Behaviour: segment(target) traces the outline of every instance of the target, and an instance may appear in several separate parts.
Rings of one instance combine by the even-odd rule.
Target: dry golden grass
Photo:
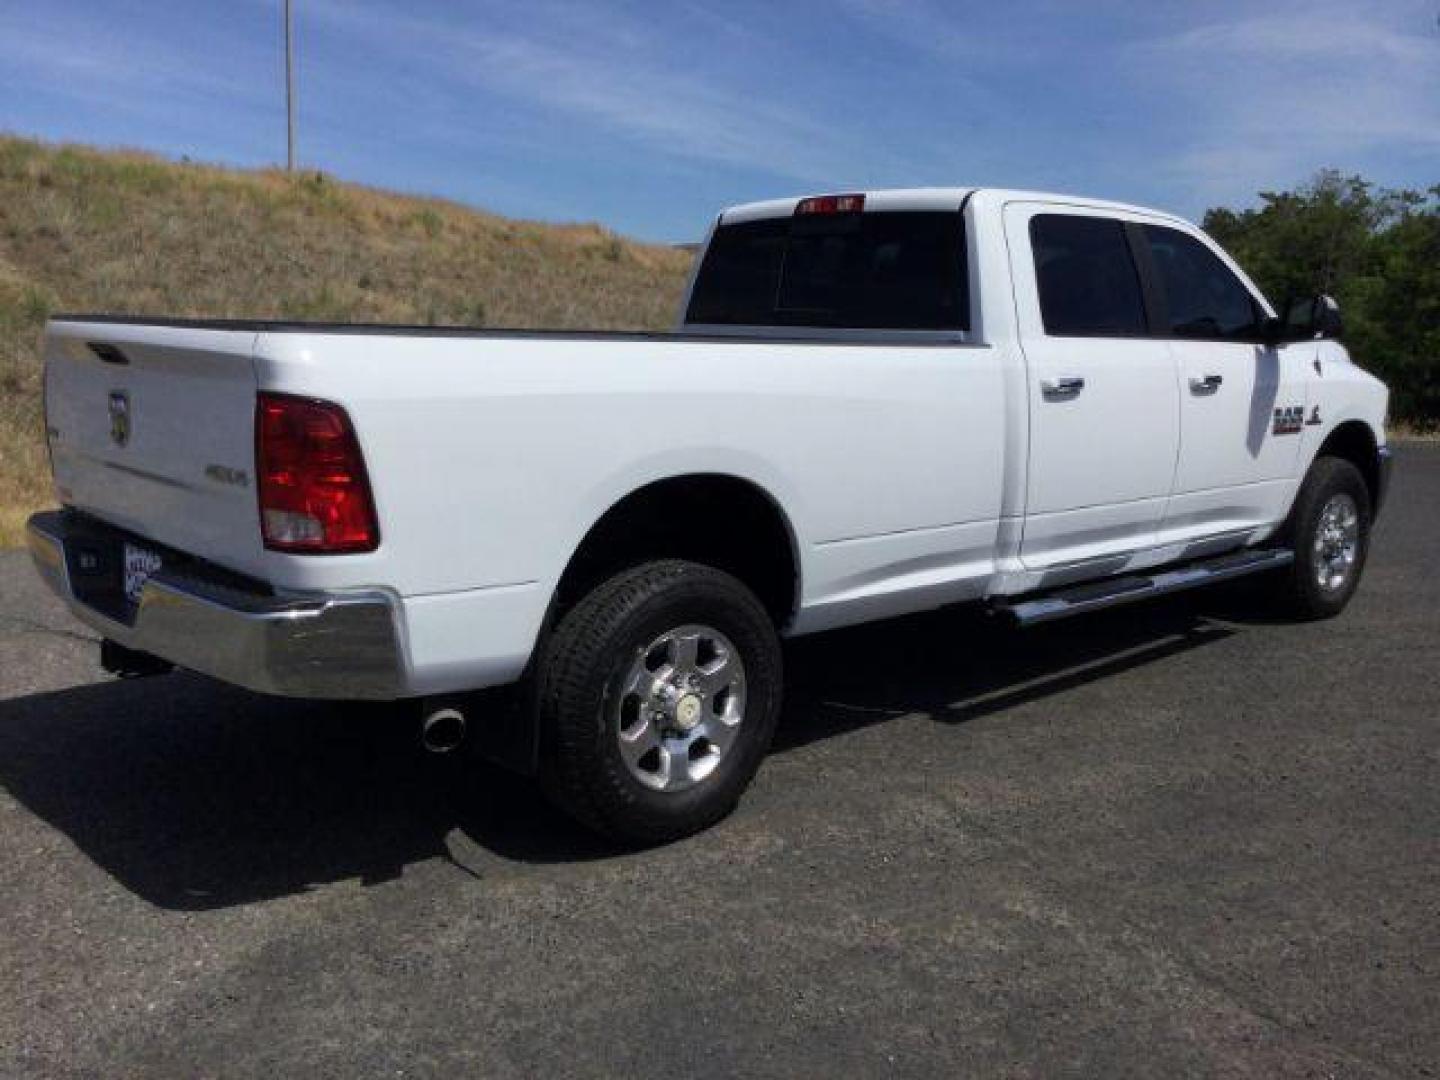
[[[46,317],[58,310],[227,318],[282,318],[547,328],[660,329],[672,321],[692,256],[684,251],[630,242],[596,225],[551,225],[505,219],[441,200],[407,197],[343,183],[317,173],[251,172],[175,163],[133,152],[106,152],[0,136],[0,545],[17,543],[25,516],[49,500],[49,483],[41,432],[39,338]]]

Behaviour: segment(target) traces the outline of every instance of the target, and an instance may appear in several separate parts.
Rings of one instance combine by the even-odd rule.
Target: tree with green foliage
[[[1204,216],[1203,227],[1239,261],[1273,303],[1326,291],[1339,301],[1346,326],[1346,342],[1357,361],[1387,381],[1391,389],[1391,417],[1423,428],[1440,426],[1440,184],[1424,192],[1378,189],[1362,178],[1324,170],[1308,185],[1292,192],[1262,192],[1260,208],[1243,210],[1212,209]]]

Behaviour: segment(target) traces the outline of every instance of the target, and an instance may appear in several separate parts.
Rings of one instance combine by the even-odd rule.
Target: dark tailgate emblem
[[[124,446],[128,443],[131,432],[130,399],[125,391],[114,391],[109,394],[110,437],[117,446]]]

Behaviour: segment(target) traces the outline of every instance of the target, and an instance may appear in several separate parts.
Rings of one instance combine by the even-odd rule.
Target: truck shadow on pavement
[[[1064,693],[1068,690],[1228,637],[1236,632],[1226,622],[1263,622],[1243,592],[1214,589],[1209,596],[1190,594],[1020,631],[977,608],[942,611],[797,640],[790,645],[786,713],[771,750],[780,752],[898,716],[924,712],[937,722],[956,724]]]
[[[354,877],[369,885],[398,878],[407,865],[450,856],[447,838],[456,829],[501,859],[523,862],[576,862],[619,854],[549,806],[534,783],[459,754],[437,757],[419,749],[414,726],[387,709],[294,702],[251,695],[185,673],[131,681],[110,681],[0,702],[0,785],[141,899],[170,910],[205,910],[265,900]],[[773,751],[780,754],[900,715],[926,712],[939,722],[956,723],[1040,699],[1236,632],[1213,617],[1233,618],[1219,592],[1213,597],[1182,597],[1030,631],[1007,630],[974,611],[940,612],[799,640],[788,648],[789,698]]]

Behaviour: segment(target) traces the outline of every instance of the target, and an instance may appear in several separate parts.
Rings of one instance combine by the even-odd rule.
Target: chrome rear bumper
[[[390,699],[405,696],[405,667],[396,600],[380,591],[325,594],[269,594],[219,583],[182,566],[162,569],[144,584],[138,604],[102,610],[84,578],[93,568],[82,569],[79,552],[105,546],[93,526],[62,510],[32,515],[27,525],[27,540],[41,578],[63,599],[75,616],[111,640],[194,671],[259,692],[294,697],[346,699]],[[110,558],[118,558],[119,537],[116,533]]]

